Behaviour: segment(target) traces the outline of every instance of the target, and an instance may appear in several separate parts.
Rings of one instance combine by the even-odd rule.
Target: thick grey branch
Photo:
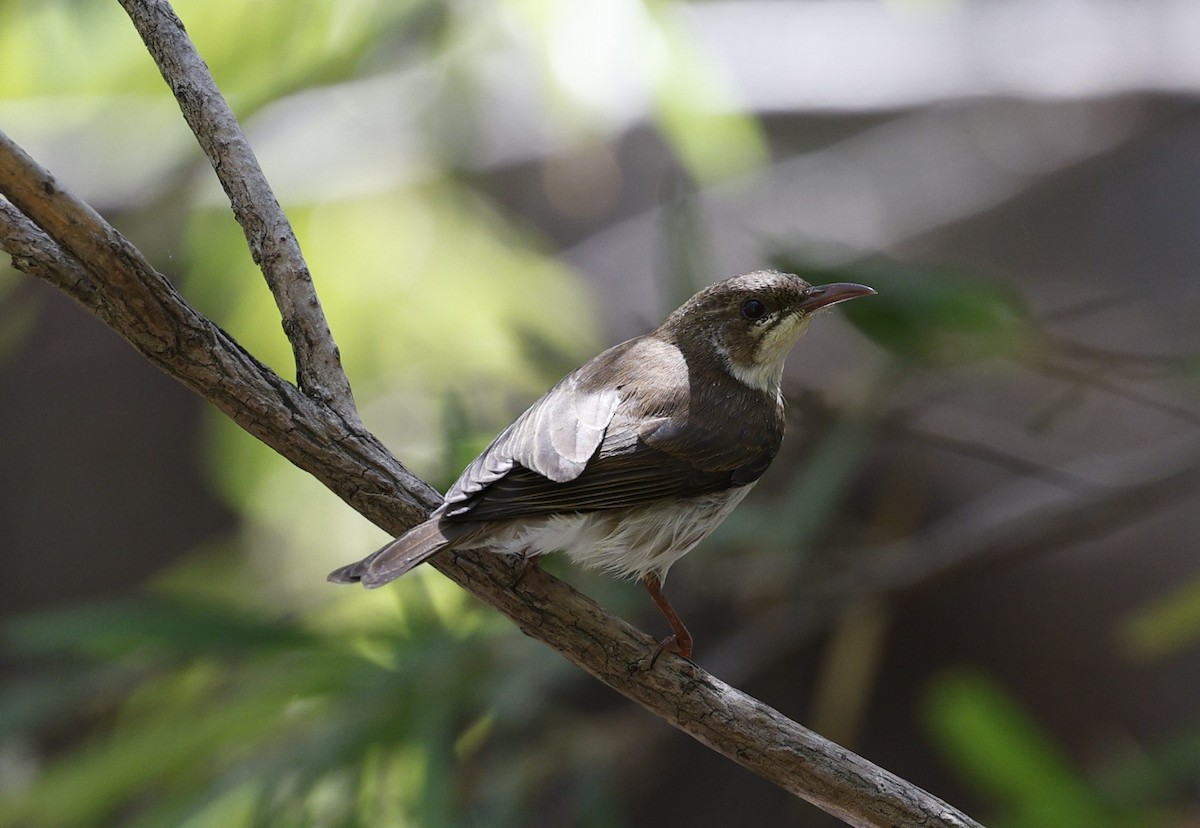
[[[286,335],[292,345],[300,388],[333,408],[349,422],[359,422],[349,383],[295,234],[236,119],[171,6],[163,0],[120,0],[177,100],[184,117],[210,161],[230,201],[236,219],[243,228],[253,258],[260,267],[278,306]]]

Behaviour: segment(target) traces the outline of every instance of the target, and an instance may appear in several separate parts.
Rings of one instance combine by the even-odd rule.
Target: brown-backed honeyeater
[[[845,283],[812,286],[796,275],[763,270],[720,282],[697,293],[650,333],[612,347],[564,378],[508,427],[463,472],[428,519],[366,558],[332,572],[330,581],[376,587],[393,581],[443,548],[484,548],[534,561],[548,552],[563,551],[575,562],[641,580],[674,631],[659,647],[689,658],[694,640],[660,589],[670,566],[714,530],[750,490],[775,457],[785,430],[780,385],[785,358],[818,310],[875,292],[867,286]]]

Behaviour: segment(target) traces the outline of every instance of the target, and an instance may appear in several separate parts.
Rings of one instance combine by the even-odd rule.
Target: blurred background
[[[1200,171],[1200,4],[1170,0],[809,0],[805,2],[261,0],[246,4],[177,0],[176,8],[244,125],[304,247],[367,424],[410,467],[439,487],[558,377],[611,343],[645,331],[702,284],[764,266],[868,283],[880,294],[824,316],[789,360],[789,438],[770,472],[724,527],[672,571],[668,593],[696,635],[698,664],[991,826],[1191,826],[1200,823],[1200,324]],[[384,536],[311,479],[254,442],[54,290],[0,264],[0,824],[27,826],[831,825],[833,820],[739,769],[593,681],[428,569],[376,593],[328,586],[326,572],[375,548]],[[0,0],[0,127],[126,233],[196,306],[286,377],[294,375],[276,312],[217,184],[143,47],[117,3]],[[548,568],[656,636],[664,624],[640,588],[550,562]]]

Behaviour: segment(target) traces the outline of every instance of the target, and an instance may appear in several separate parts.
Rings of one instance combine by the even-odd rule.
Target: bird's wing
[[[580,388],[578,371],[567,377],[536,402],[490,444],[463,472],[447,493],[441,513],[449,513],[454,505],[476,497],[483,491],[519,468],[529,471],[552,485],[561,484],[579,477],[601,444],[622,396],[615,388],[589,392]]]
[[[642,505],[659,499],[690,497],[748,484],[758,478],[772,461],[782,434],[773,430],[706,428],[686,416],[690,402],[686,365],[675,371],[663,371],[663,360],[673,356],[635,339],[603,354],[562,381],[499,436],[465,471],[448,493],[439,515],[454,520],[492,520],[567,512],[595,511]],[[597,373],[610,376],[602,367],[616,359],[637,366],[638,349],[656,349],[656,369],[644,373],[634,367],[622,387],[594,381]]]

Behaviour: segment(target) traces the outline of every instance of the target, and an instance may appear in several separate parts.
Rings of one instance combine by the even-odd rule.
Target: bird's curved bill
[[[850,283],[832,283],[823,285],[812,286],[808,291],[806,298],[797,306],[797,310],[809,313],[852,299],[875,294],[875,289],[860,284]]]

